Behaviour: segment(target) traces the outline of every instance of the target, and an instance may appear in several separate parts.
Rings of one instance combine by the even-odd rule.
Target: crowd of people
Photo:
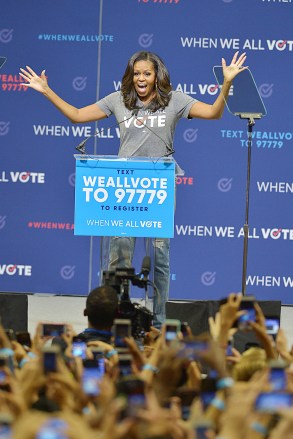
[[[255,321],[247,321],[246,329],[254,332],[260,343],[241,353],[229,344],[237,329],[235,324],[246,312],[241,310],[242,294],[230,294],[215,316],[209,319],[210,332],[194,336],[190,327],[181,327],[182,331],[173,331],[176,321],[166,321],[161,330],[151,327],[139,341],[130,336],[116,340],[112,331],[119,305],[116,291],[109,286],[95,288],[87,297],[84,314],[88,321],[87,328],[80,334],[75,334],[73,328],[65,324],[62,334],[44,332],[45,324],[40,322],[30,340],[17,338],[12,332],[0,326],[0,438],[25,439],[124,439],[201,439],[205,438],[232,439],[260,438],[281,439],[293,437],[293,375],[290,367],[293,357],[287,345],[286,336],[281,328],[275,337],[267,333],[264,315],[258,303],[254,303]],[[74,350],[75,343],[85,343],[85,349]]]

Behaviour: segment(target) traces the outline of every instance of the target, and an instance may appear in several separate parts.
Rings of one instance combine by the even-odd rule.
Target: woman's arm
[[[45,74],[45,70],[42,71],[41,76],[38,76],[30,67],[26,66],[26,70],[21,68],[20,76],[25,79],[24,85],[28,87],[32,88],[41,93],[63,114],[73,123],[81,123],[94,121],[102,119],[108,116],[95,104],[90,105],[82,108],[77,108],[73,106],[65,101],[52,90],[49,86]]]
[[[196,102],[191,108],[189,113],[189,117],[193,118],[212,119],[220,119],[223,113],[225,106],[225,102],[228,97],[230,88],[232,84],[234,78],[241,72],[246,69],[243,65],[246,59],[245,53],[241,54],[238,59],[238,51],[234,55],[230,65],[228,67],[224,58],[222,58],[222,64],[224,79],[220,94],[212,105],[200,101]]]

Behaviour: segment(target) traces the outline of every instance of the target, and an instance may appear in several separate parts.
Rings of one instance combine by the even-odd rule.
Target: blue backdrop
[[[84,295],[99,282],[100,238],[73,236],[75,167],[75,146],[86,136],[95,133],[96,124],[72,125],[41,94],[20,85],[19,68],[28,65],[40,73],[45,68],[51,87],[66,100],[78,107],[90,104],[107,94],[118,89],[128,58],[136,51],[144,49],[158,53],[169,68],[173,87],[206,102],[212,102],[219,92],[213,74],[213,65],[220,65],[222,56],[229,61],[237,49],[247,52],[247,60],[267,110],[267,115],[253,127],[250,204],[250,233],[247,272],[247,291],[262,300],[279,299],[285,304],[293,304],[292,242],[293,238],[292,217],[292,162],[291,81],[293,44],[292,31],[293,2],[289,1],[257,0],[103,0],[63,0],[59,2],[10,0],[2,3],[0,22],[0,55],[9,58],[0,72],[1,107],[0,112],[0,192],[0,291]],[[185,170],[185,176],[177,180],[177,204],[175,218],[175,235],[171,248],[171,299],[217,299],[233,291],[241,290],[247,156],[247,123],[226,111],[221,121],[183,120],[178,125],[175,138],[175,158]],[[88,152],[98,154],[116,154],[119,143],[119,131],[112,119],[98,123],[101,134],[87,143]],[[136,255],[135,268],[139,271],[143,253]]]

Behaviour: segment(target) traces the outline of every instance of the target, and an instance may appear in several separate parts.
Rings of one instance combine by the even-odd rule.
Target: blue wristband
[[[224,401],[218,398],[214,398],[211,402],[210,405],[216,408],[221,411],[224,411],[225,409],[225,405]]]
[[[148,364],[145,364],[142,368],[142,370],[147,370],[151,371],[155,374],[157,374],[159,371],[160,370],[156,367],[152,365],[147,363]]]
[[[115,355],[119,353],[114,349],[112,350],[107,352],[105,355],[106,358],[109,359]]]
[[[20,369],[27,363],[29,362],[29,359],[25,357],[19,362],[18,366]]]
[[[268,434],[268,430],[265,426],[258,422],[254,422],[250,425],[250,429],[251,429],[265,436]]]
[[[229,388],[233,387],[234,381],[231,377],[224,377],[226,378],[222,378],[217,381],[217,389],[219,390]]]
[[[8,348],[1,348],[0,350],[0,354],[7,356],[12,356],[14,355],[14,351],[12,349]]]
[[[26,355],[32,359],[38,358],[37,357],[37,355],[30,351],[31,352],[26,353],[28,354]]]

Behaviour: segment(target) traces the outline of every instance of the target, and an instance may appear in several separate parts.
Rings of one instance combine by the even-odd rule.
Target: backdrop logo
[[[232,178],[221,178],[218,182],[218,187],[219,191],[224,192],[229,192],[231,190],[232,186]]]
[[[0,230],[4,228],[6,225],[6,218],[8,217],[4,216],[0,216]]]
[[[189,236],[201,238],[207,238],[211,237],[223,239],[232,239],[237,238],[242,239],[244,236],[244,229],[242,226],[240,229],[234,226],[223,226],[191,225],[185,225],[181,224],[176,226],[176,231],[177,235],[185,236]],[[250,239],[279,240],[283,240],[288,242],[293,241],[293,229],[283,228],[282,227],[268,228],[263,227],[259,228],[254,227],[249,229],[248,238]]]
[[[284,3],[289,4],[287,3],[292,3],[292,0],[277,0],[279,1],[275,0],[260,0],[263,2],[269,3],[275,5],[279,5],[280,3]]]
[[[199,94],[204,95],[208,94],[209,95],[214,96],[220,92],[221,87],[217,84],[198,84],[198,86],[194,84],[180,83],[179,82],[176,88],[176,91],[180,91],[186,94],[193,95]],[[232,85],[229,91],[229,96],[233,96],[233,85]],[[198,91],[196,88],[198,87]]]
[[[75,187],[75,173],[73,173],[69,175],[68,180],[70,186]]]
[[[208,271],[202,274],[201,279],[202,284],[206,286],[211,286],[215,283],[216,279],[216,272],[212,272]]]
[[[268,98],[272,96],[273,92],[273,88],[274,84],[270,84],[264,83],[265,84],[260,85],[259,90],[260,95],[264,98]]]
[[[73,83],[72,81],[72,85],[74,89],[74,90],[78,91],[82,91],[86,88],[87,84],[87,77],[79,77],[81,76],[74,78]]]
[[[224,49],[261,51],[265,51],[267,50],[272,51],[276,50],[280,52],[285,51],[293,52],[293,40],[277,39],[269,39],[265,40],[252,38],[252,39],[241,40],[238,38],[224,38],[226,37],[218,38],[213,38],[206,36],[195,35],[193,36],[181,36],[180,39],[181,45],[183,48],[204,49]]]
[[[271,150],[280,149],[288,142],[292,141],[293,137],[293,132],[277,131],[253,131],[252,136],[253,141],[252,144],[253,147],[271,149]],[[235,139],[238,139],[242,147],[248,147],[247,133],[242,130],[233,130],[221,129],[220,132],[222,138],[233,141],[233,145],[235,143]]]
[[[61,277],[65,280],[69,280],[73,278],[75,274],[75,266],[71,266],[68,265],[64,266],[63,266],[60,271]]]
[[[6,173],[6,171],[2,171],[1,173],[0,171],[0,183],[7,183],[11,182],[16,183],[18,182],[23,183],[44,184],[45,182],[45,174],[43,173],[32,172],[22,171],[11,171]]]
[[[84,137],[88,137],[92,135],[92,126],[78,126],[70,125],[72,126],[52,125],[33,125],[34,134],[37,136],[65,136]]]
[[[179,0],[138,0],[138,3],[145,4],[149,3],[150,4],[177,4],[181,1]]]
[[[13,275],[20,276],[31,276],[32,268],[32,266],[27,265],[7,264],[0,264],[0,276],[2,275],[15,276]]]
[[[221,0],[225,3],[230,3],[234,0]]]
[[[255,275],[249,275],[246,280],[246,285],[249,285],[262,288],[265,287],[272,287],[293,288],[293,279],[289,276],[274,276],[270,274],[261,275],[257,274]]]
[[[70,231],[74,230],[74,224],[61,222],[47,221],[37,221],[30,220],[27,224],[28,228],[36,229],[40,230],[42,229],[53,230]]]
[[[12,41],[13,35],[13,29],[4,29],[0,30],[0,42],[3,43],[10,43]]]
[[[293,192],[293,183],[291,182],[287,182],[267,181],[257,181],[257,187],[259,192],[278,193],[288,193],[292,194]]]
[[[182,186],[189,185],[193,185],[194,183],[194,179],[193,177],[177,176],[176,179],[176,185],[180,185]]]
[[[13,74],[9,73],[11,74],[4,74],[0,75],[0,79],[1,89],[4,91],[27,91],[28,87],[26,85],[22,85],[23,79],[17,74]]]
[[[198,133],[198,129],[193,129],[191,128],[184,131],[183,136],[184,140],[188,143],[192,143],[196,141],[197,139]]]
[[[3,136],[8,134],[10,127],[10,122],[0,121],[0,136]]]
[[[39,41],[62,42],[67,42],[88,43],[109,42],[113,42],[114,40],[114,36],[112,35],[100,34],[46,34],[40,33],[37,37]]]
[[[151,46],[153,42],[153,34],[149,34],[146,33],[142,34],[141,34],[138,40],[139,44],[142,48],[147,48]]]

